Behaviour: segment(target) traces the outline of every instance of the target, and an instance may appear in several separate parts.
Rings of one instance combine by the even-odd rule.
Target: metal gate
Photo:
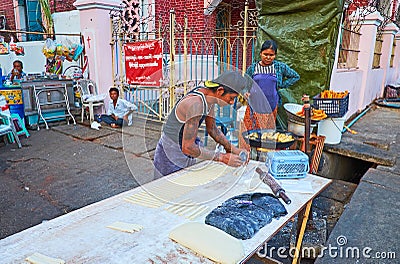
[[[176,101],[188,91],[201,84],[206,80],[212,79],[225,70],[234,69],[245,70],[254,59],[257,23],[258,14],[255,8],[255,1],[238,1],[234,0],[222,2],[212,10],[214,15],[204,14],[204,28],[199,30],[190,25],[188,16],[185,12],[172,9],[155,15],[155,4],[150,0],[124,0],[121,8],[110,12],[112,39],[110,43],[113,56],[113,63],[112,72],[114,79],[114,85],[120,87],[126,99],[133,101],[138,106],[140,114],[162,121],[169,113]],[[125,77],[123,44],[140,41],[160,38],[163,43],[163,77],[160,87],[148,87],[128,84]],[[207,8],[204,13],[211,12]]]

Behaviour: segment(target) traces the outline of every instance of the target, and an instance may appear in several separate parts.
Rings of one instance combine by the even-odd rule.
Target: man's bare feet
[[[113,128],[117,128],[120,126],[116,125],[118,124],[112,123],[109,125]]]

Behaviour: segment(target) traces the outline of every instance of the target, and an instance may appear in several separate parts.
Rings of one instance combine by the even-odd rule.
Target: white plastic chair
[[[84,121],[84,117],[85,109],[88,108],[89,110],[89,120],[91,124],[94,120],[94,108],[97,107],[102,107],[103,110],[105,110],[104,101],[106,97],[106,94],[98,94],[97,88],[94,82],[90,80],[86,79],[82,79],[77,81],[76,87],[80,94],[81,98],[81,119],[82,123]]]

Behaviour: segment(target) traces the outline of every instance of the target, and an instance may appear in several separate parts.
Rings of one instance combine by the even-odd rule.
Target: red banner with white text
[[[152,40],[148,41],[144,41],[124,44],[125,62],[125,68],[127,83],[132,84],[147,86],[159,86],[162,79],[162,40]]]

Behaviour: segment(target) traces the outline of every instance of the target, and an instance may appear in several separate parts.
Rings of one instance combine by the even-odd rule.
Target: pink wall
[[[377,32],[377,28],[384,19],[379,13],[375,12],[367,16],[360,31],[361,35],[358,60],[358,68],[349,70],[343,69],[337,69],[335,66],[331,77],[331,90],[340,91],[348,90],[350,93],[348,117],[356,113],[361,111],[375,99],[382,96],[385,85],[392,83],[399,77],[400,46],[396,47],[395,55],[395,64],[390,68],[390,58],[393,38],[399,29],[393,24],[389,24],[385,29],[383,37],[384,41],[382,47],[382,53],[381,57],[380,68],[376,69],[372,69],[375,41]],[[337,48],[336,54],[339,53]]]
[[[96,82],[100,93],[108,93],[109,87],[113,85],[111,48],[110,47],[111,33],[110,18],[109,13],[111,9],[119,7],[121,1],[115,0],[77,0],[74,4],[79,11],[81,26],[81,31],[85,40],[85,47],[88,57],[90,78]]]
[[[347,117],[350,117],[354,113],[355,113],[359,110],[358,106],[358,102],[360,97],[361,89],[362,91],[361,85],[364,73],[364,72],[360,70],[340,71],[336,71],[335,69],[332,75],[331,84],[330,89],[336,91],[343,91],[347,90],[350,92],[349,99],[349,111]]]

